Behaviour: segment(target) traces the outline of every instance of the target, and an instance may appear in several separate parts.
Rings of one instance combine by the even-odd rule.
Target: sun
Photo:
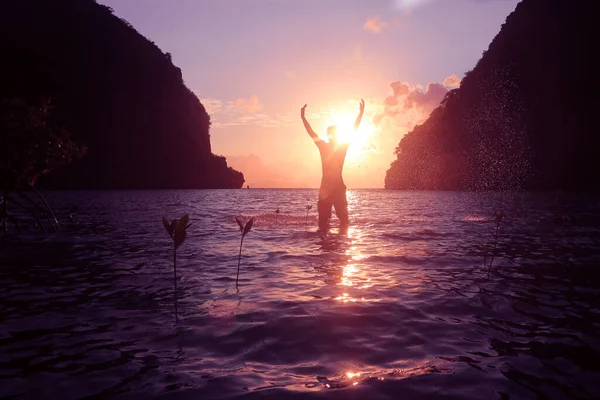
[[[333,125],[337,126],[337,134],[339,143],[351,143],[348,149],[347,160],[360,161],[370,149],[373,141],[373,136],[375,131],[375,127],[369,119],[363,117],[359,128],[356,132],[353,127],[357,114],[348,112],[343,113],[331,113],[329,116],[327,126]]]

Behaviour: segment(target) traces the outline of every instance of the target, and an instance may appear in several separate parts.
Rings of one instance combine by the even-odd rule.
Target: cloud
[[[218,99],[214,99],[209,98],[205,99],[200,99],[201,102],[205,108],[208,114],[211,115],[217,113],[221,111],[223,107],[223,102]]]
[[[395,5],[397,9],[404,11],[409,11],[428,3],[435,1],[436,0],[395,0]]]
[[[200,98],[201,102],[204,106],[211,118],[212,128],[221,128],[229,126],[250,125],[271,128],[286,126],[294,122],[291,118],[277,114],[273,116],[259,112],[263,110],[264,106],[255,95],[248,99],[240,98],[228,101],[212,98]]]
[[[368,18],[363,26],[363,29],[369,31],[377,33],[386,28],[389,25],[385,22],[380,20],[379,16],[374,16],[376,17]]]
[[[426,4],[435,2],[440,0],[394,0],[394,5],[396,9],[409,13],[415,9],[422,6]],[[498,1],[500,0],[471,0],[477,2],[485,2]]]
[[[459,79],[455,74],[448,76],[444,81],[444,85],[451,88],[456,88],[460,86],[461,81],[460,77]]]
[[[258,100],[257,96],[253,96],[248,99],[238,98],[228,103],[229,106],[235,109],[250,113],[254,113],[259,111],[263,109],[263,104]]]
[[[437,107],[448,91],[448,88],[439,83],[429,83],[427,87],[424,91],[420,90],[413,90],[404,98],[404,108],[416,108],[422,110],[427,116]]]
[[[251,114],[246,114],[238,116],[232,119],[228,122],[224,122],[220,125],[224,126],[245,125],[251,125],[264,127],[269,128],[275,128],[291,124],[294,121],[290,118],[278,115],[272,116],[262,113],[253,113]]]
[[[395,81],[388,84],[392,92],[383,100],[382,109],[374,118],[374,124],[379,125],[385,122],[388,129],[392,129],[401,130],[405,133],[416,125],[424,122],[429,115],[440,103],[448,91],[457,87],[460,83],[460,79],[455,75],[451,75],[445,79],[443,83],[434,82],[429,83],[425,89],[420,85],[411,86],[409,83],[401,81]]]

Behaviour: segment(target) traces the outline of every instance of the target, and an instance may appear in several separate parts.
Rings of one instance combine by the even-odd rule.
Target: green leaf
[[[187,214],[186,214],[179,218],[178,225],[185,226],[188,224],[189,219],[189,215]]]
[[[189,216],[187,213],[178,219],[173,222],[175,223],[174,230],[174,237],[175,247],[178,248],[185,241],[186,237],[186,231],[188,226]]]
[[[239,226],[240,230],[240,232],[243,232],[244,227],[240,220],[236,217],[235,219]]]
[[[171,237],[173,236],[173,229],[171,225],[169,223],[167,219],[163,216],[162,221],[165,228]]]
[[[173,238],[176,232],[177,219],[174,219],[171,223],[170,228],[171,235]]]
[[[251,229],[253,225],[254,221],[254,217],[252,217],[246,224],[244,227],[243,232],[243,236],[245,236]]]

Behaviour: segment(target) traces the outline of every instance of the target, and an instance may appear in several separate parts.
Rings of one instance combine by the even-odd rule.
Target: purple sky
[[[206,106],[214,123],[210,133],[214,153],[226,155],[234,167],[243,168],[249,185],[260,186],[319,186],[318,153],[299,121],[299,107],[308,102],[308,114],[317,133],[322,133],[332,116],[352,118],[361,97],[367,102],[364,136],[349,157],[344,175],[349,187],[382,187],[385,170],[394,157],[393,151],[401,137],[430,112],[431,107],[451,85],[426,87],[431,82],[441,83],[452,74],[460,78],[473,67],[519,0],[168,0],[97,0],[113,8],[116,15],[127,20],[143,35],[171,54],[175,65],[181,68],[187,86],[194,91]],[[392,118],[385,115],[384,99],[390,96],[391,82],[405,82],[412,98],[424,100]],[[384,115],[376,125],[372,120],[378,115]]]

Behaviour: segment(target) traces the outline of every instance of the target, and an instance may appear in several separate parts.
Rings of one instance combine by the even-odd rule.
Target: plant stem
[[[38,203],[31,199],[27,196],[21,191],[16,191],[15,193],[25,200],[29,202],[33,207],[32,211],[33,210],[36,210],[40,212],[41,216],[46,218],[51,226],[53,226],[53,227],[55,231],[57,230],[53,223],[52,219],[50,217],[47,212],[46,212],[40,207]]]
[[[36,215],[34,210],[28,208],[28,207],[14,199],[14,196],[11,201],[16,205],[20,207],[30,214],[31,216],[35,221],[43,232],[47,232],[46,228],[45,227]],[[23,195],[21,194],[17,192],[18,194]]]
[[[242,247],[244,235],[242,235],[240,243],[240,247],[238,259],[238,264],[236,280],[236,289],[238,286],[239,274],[241,257]]]
[[[174,266],[173,276],[174,282],[174,296],[175,308],[176,322],[178,319],[178,306],[177,291],[176,270],[176,248],[174,244],[173,258]]]
[[[49,213],[51,215],[57,231],[60,230],[60,225],[55,215],[47,202],[40,192],[32,185],[30,185],[30,186],[38,196],[42,202],[45,206]]]
[[[1,216],[2,220],[2,228],[5,236],[7,234],[8,218],[7,210],[8,192],[8,188],[4,188],[4,194],[3,196],[1,206],[2,204],[2,212]]]
[[[483,245],[484,257],[484,265],[487,269],[487,244],[485,244]]]
[[[492,251],[491,258],[488,270],[488,276],[489,278],[489,273],[492,267],[493,262],[497,245],[498,236],[499,228],[499,220],[497,223],[495,235],[494,246]]]
[[[13,223],[17,229],[17,230],[20,234],[21,231],[21,228],[19,224],[17,219],[16,218],[11,216],[7,216],[7,220],[8,219],[12,220]]]

